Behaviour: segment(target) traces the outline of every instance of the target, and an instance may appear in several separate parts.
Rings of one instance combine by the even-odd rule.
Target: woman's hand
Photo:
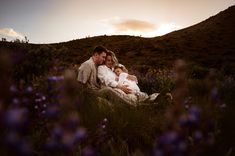
[[[128,85],[119,85],[116,87],[120,89],[127,94],[131,93],[132,90],[129,88],[128,89]]]
[[[134,75],[129,75],[128,73],[127,79],[133,81],[135,81],[137,84],[138,81],[136,76]]]

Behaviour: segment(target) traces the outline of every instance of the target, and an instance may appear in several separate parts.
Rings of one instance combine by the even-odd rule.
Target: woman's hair
[[[109,56],[111,56],[111,58],[114,63],[114,65],[117,65],[118,63],[118,59],[116,57],[115,53],[109,50],[107,50],[106,57]]]

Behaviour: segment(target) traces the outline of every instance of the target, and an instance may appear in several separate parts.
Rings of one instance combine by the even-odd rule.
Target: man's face
[[[104,63],[106,57],[106,53],[104,52],[100,53],[102,54],[96,54],[97,61],[97,65],[100,65]]]

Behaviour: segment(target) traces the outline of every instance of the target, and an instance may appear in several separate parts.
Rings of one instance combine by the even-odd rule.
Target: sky
[[[132,35],[146,37],[151,37],[160,36],[175,30],[178,30],[198,23],[226,9],[230,6],[235,5],[235,0],[0,0],[0,38],[5,38],[9,41],[17,38],[23,40],[26,35],[30,43],[52,43],[65,42],[70,40],[83,38],[102,35]]]

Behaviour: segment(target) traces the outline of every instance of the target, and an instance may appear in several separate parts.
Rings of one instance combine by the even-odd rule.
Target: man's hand
[[[130,80],[137,82],[138,82],[137,77],[134,75],[129,75],[128,73],[127,79]]]
[[[128,89],[128,85],[123,85],[119,86],[119,84],[117,88],[121,89],[121,90],[127,94],[131,93],[132,90],[129,88]]]

